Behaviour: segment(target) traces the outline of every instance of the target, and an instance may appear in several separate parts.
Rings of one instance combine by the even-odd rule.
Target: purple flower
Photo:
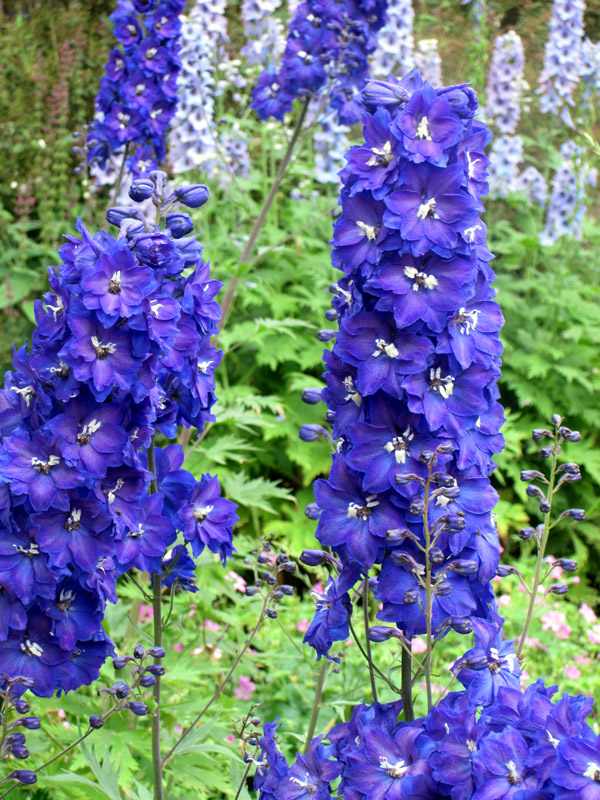
[[[191,542],[193,554],[198,557],[206,546],[211,552],[220,554],[223,560],[233,552],[231,541],[233,525],[238,521],[234,503],[220,496],[220,487],[217,477],[206,474],[202,476],[201,480],[194,486],[180,512],[181,525],[186,541]]]
[[[34,694],[47,697],[52,695],[56,687],[57,668],[68,659],[70,653],[61,649],[53,640],[51,636],[51,621],[40,613],[38,609],[34,609],[30,614],[26,629],[15,633],[2,643],[2,671],[10,675],[21,676],[31,679],[34,683],[32,690]]]
[[[479,705],[488,705],[494,701],[501,687],[520,689],[520,679],[521,672],[512,641],[502,641],[502,629],[496,624],[483,620],[473,619],[472,623],[475,636],[475,647],[465,653],[454,666],[458,679],[467,689],[472,703]],[[470,661],[482,658],[488,663],[484,669],[473,669],[469,667]]]
[[[321,595],[313,590],[316,607],[315,615],[306,633],[303,641],[311,646],[316,651],[318,660],[323,656],[331,660],[339,662],[338,658],[329,655],[330,648],[334,642],[346,640],[349,635],[349,619],[352,612],[352,606],[348,592],[355,584],[360,575],[358,567],[351,567],[343,570],[340,576],[335,579],[329,577],[325,588]]]
[[[55,418],[52,427],[62,443],[62,455],[69,466],[85,470],[95,477],[103,477],[107,468],[117,466],[122,463],[126,447],[129,441],[128,436],[120,425],[122,418],[122,411],[116,404],[105,404],[91,411],[89,407],[77,400],[73,400],[68,405],[64,414]]]
[[[600,743],[598,739],[594,740],[577,738],[563,740],[559,743],[556,750],[558,763],[551,772],[552,781],[558,786],[555,796],[558,800],[574,798],[585,800],[598,800],[600,796]]]
[[[526,790],[538,788],[538,782],[535,774],[527,767],[528,747],[527,742],[519,732],[511,728],[507,728],[500,733],[489,733],[480,743],[478,751],[473,755],[474,773],[477,787],[472,800],[498,800],[502,798],[508,800],[516,800],[527,797]]]
[[[398,229],[402,237],[409,242],[413,255],[424,255],[430,248],[441,255],[450,255],[459,243],[458,234],[476,222],[477,202],[462,188],[464,181],[464,173],[461,165],[455,164],[443,168],[426,164],[409,164],[402,172],[402,188],[386,197],[385,202],[388,210],[383,214],[383,221],[387,228]]]
[[[164,499],[159,493],[142,498],[137,515],[137,523],[122,532],[115,543],[117,559],[124,569],[129,569],[134,566],[141,571],[160,572],[162,555],[175,540],[176,534],[172,522],[162,514]]]
[[[392,124],[392,129],[401,141],[410,160],[416,163],[425,161],[444,167],[448,158],[448,150],[458,142],[463,132],[463,127],[460,120],[453,112],[447,100],[439,95],[429,84],[425,84],[423,90],[415,92],[411,97],[403,113],[396,118]]]

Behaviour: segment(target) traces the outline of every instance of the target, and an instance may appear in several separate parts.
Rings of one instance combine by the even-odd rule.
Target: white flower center
[[[440,394],[445,399],[452,395],[453,391],[454,377],[449,375],[444,377],[441,376],[441,369],[439,366],[437,369],[431,368],[430,373],[430,389]]]
[[[201,362],[198,365],[198,370],[204,374],[208,374],[208,370],[213,361],[211,360],[207,361]]]
[[[97,358],[101,360],[107,357],[109,354],[113,354],[116,350],[116,345],[113,343],[102,343],[96,336],[92,336],[91,339],[92,345],[94,348]]]
[[[195,507],[193,513],[194,518],[197,522],[201,522],[205,520],[214,508],[213,504],[201,507]]]
[[[421,204],[417,212],[417,219],[425,219],[431,214],[436,218],[438,218],[435,213],[436,202],[435,198],[429,198],[426,202]]]
[[[381,769],[385,770],[386,774],[394,779],[401,778],[408,771],[409,767],[403,759],[393,764],[391,764],[385,756],[380,756],[379,759]]]
[[[558,746],[559,742],[558,738],[553,737],[551,733],[548,731],[546,731],[550,744],[555,748]]]
[[[475,236],[477,231],[481,229],[481,225],[476,225],[466,229],[463,233],[464,238],[467,242],[472,243],[475,241]]]
[[[347,518],[360,518],[364,523],[370,516],[373,508],[379,505],[379,501],[376,500],[377,495],[371,495],[365,498],[363,507],[355,503],[351,503],[348,505]]]
[[[401,437],[394,437],[384,445],[384,449],[389,453],[394,452],[396,463],[401,464],[405,464],[408,451],[408,443],[415,437],[409,425],[404,432]]]
[[[371,148],[372,155],[367,162],[367,166],[375,166],[382,165],[387,166],[393,158],[391,151],[391,141],[386,141],[382,148],[375,147]]]
[[[20,387],[14,387],[10,387],[12,391],[14,391],[21,396],[22,396],[26,403],[26,406],[29,407],[32,398],[35,397],[35,392],[32,386]]]
[[[423,116],[420,121],[417,127],[416,132],[416,137],[420,139],[424,139],[428,141],[433,141],[429,131],[429,123],[427,117]]]
[[[391,358],[396,358],[399,356],[399,352],[396,347],[393,343],[386,343],[385,340],[379,338],[375,340],[376,348],[372,355],[374,357],[379,357],[383,353]]]
[[[354,384],[353,379],[350,375],[344,378],[343,383],[344,387],[348,393],[344,399],[344,402],[351,400],[359,407],[361,403],[361,395],[357,390]]]
[[[591,779],[595,782],[600,783],[600,765],[595,762],[588,762],[587,768],[583,774],[583,776]]]
[[[409,279],[413,280],[413,285],[412,287],[413,291],[418,291],[423,287],[429,290],[431,290],[438,286],[438,281],[434,276],[417,270],[417,268],[409,266],[404,266],[404,273]]]
[[[56,455],[51,455],[47,461],[43,461],[35,457],[31,457],[31,464],[37,472],[42,472],[47,475],[48,475],[52,467],[57,466],[60,462],[60,457]]]
[[[475,165],[481,161],[479,158],[472,160],[471,155],[468,150],[466,153],[468,164],[468,177],[469,179],[473,178]]]
[[[377,230],[375,226],[371,226],[361,221],[357,221],[356,224],[364,233],[370,241],[375,240],[377,236]]]
[[[476,328],[479,314],[482,313],[477,308],[467,312],[464,307],[462,307],[455,318],[455,322],[457,325],[461,334],[468,334]]]
[[[470,739],[467,739],[466,743],[468,748],[470,752],[474,752],[478,749],[477,748],[476,742]]]
[[[505,764],[508,771],[507,779],[508,777],[508,782],[514,785],[521,783],[522,779],[517,771],[515,762],[511,760]]]
[[[21,651],[39,658],[43,652],[43,648],[38,644],[27,639],[24,643],[21,643],[20,647]]]

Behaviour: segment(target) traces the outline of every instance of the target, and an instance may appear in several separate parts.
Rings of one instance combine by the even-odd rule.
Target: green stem
[[[163,789],[162,761],[161,756],[161,727],[160,714],[161,692],[161,677],[157,675],[153,690],[153,694],[155,706],[152,718],[152,757],[154,792],[154,800],[163,800],[164,796]],[[162,647],[163,636],[162,613],[162,579],[160,571],[152,576],[153,604],[153,646]],[[147,452],[149,469],[153,476],[150,483],[150,494],[157,493],[157,484],[154,451],[154,441],[152,441]],[[162,659],[154,658],[154,664],[160,664]]]
[[[303,752],[306,754],[310,748],[311,743],[316,729],[321,704],[322,696],[326,680],[327,672],[327,661],[323,658],[317,682],[311,716],[308,729]]]
[[[414,713],[412,699],[412,659],[410,649],[411,645],[409,640],[406,648],[402,648],[401,663],[401,686],[403,705],[404,720],[411,723],[414,719]]]
[[[126,159],[127,159],[129,147],[129,143],[127,143],[124,151],[113,195],[111,205],[115,205],[117,201],[120,191],[122,183]]]
[[[432,584],[432,574],[430,558],[431,538],[431,532],[429,528],[428,515],[428,510],[429,496],[432,472],[435,455],[429,464],[427,480],[425,485],[424,494],[424,511],[423,515],[425,539],[425,550],[426,572],[425,580],[426,584],[426,607],[425,611],[426,621],[426,643],[425,674],[427,699],[428,711],[432,706],[432,687],[431,676],[432,654],[432,603],[433,599]]]
[[[531,591],[527,613],[522,633],[519,639],[516,655],[520,660],[527,635],[533,616],[535,609],[535,603],[539,586],[541,582],[541,574],[544,557],[548,541],[551,526],[550,523],[552,508],[552,502],[555,482],[558,457],[558,437],[555,436],[554,443],[550,477],[548,485],[548,489],[547,498],[550,504],[550,509],[544,516],[544,525],[542,537],[538,547],[537,559],[534,579]]]
[[[239,280],[237,274],[240,266],[248,261],[254,249],[255,244],[269,211],[279,189],[286,170],[301,132],[311,97],[307,97],[303,105],[287,148],[269,192],[255,221],[245,246],[241,254],[234,276],[230,279],[222,305],[222,316],[218,326],[218,332],[222,330],[228,316]]]
[[[369,673],[373,702],[378,703],[376,684],[375,681],[375,673],[373,667],[373,663],[371,651],[371,642],[369,636],[369,605],[368,572],[366,573],[363,585],[363,613],[366,643],[366,650],[368,659]]]
[[[262,609],[256,624],[244,646],[237,656],[231,668],[211,698],[189,726],[186,728],[162,760],[163,767],[170,761],[174,753],[184,740],[191,732],[217,699],[225,688],[243,657],[249,648],[261,625],[264,619],[269,601],[272,593],[268,593],[264,598]]]

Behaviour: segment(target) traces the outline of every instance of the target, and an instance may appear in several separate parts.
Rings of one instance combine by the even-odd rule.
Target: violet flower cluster
[[[404,74],[414,67],[414,49],[415,45],[413,33],[414,13],[411,0],[388,0],[387,9],[387,23],[379,32],[377,38],[377,49],[373,55],[371,62],[371,73],[374,78],[386,78],[391,74]]]
[[[484,631],[475,633],[477,673],[487,675],[496,693],[481,709],[468,691],[449,693],[426,717],[410,722],[398,721],[402,701],[356,706],[349,721],[337,725],[327,733],[328,744],[320,736],[314,739],[308,752],[289,764],[277,746],[277,723],[268,723],[259,742],[254,785],[259,791],[259,800],[329,800],[334,797],[356,800],[559,800],[596,800],[600,790],[600,741],[586,720],[594,703],[590,697],[562,695],[558,700],[552,698],[557,690],[538,681],[522,692],[517,680],[505,680],[506,656],[494,646],[494,639]]]
[[[545,46],[544,65],[538,80],[538,92],[542,111],[559,115],[568,126],[573,127],[569,106],[574,106],[575,102],[573,97],[574,91],[580,78],[582,41],[584,34],[583,17],[585,9],[585,0],[554,0],[550,24],[549,37]]]
[[[582,42],[581,56],[580,75],[585,85],[585,89],[582,101],[584,103],[592,103],[595,97],[600,91],[600,42],[594,42],[587,38]]]
[[[586,210],[585,201],[586,187],[597,183],[597,171],[589,167],[585,160],[585,149],[571,140],[561,145],[560,152],[562,160],[552,180],[551,191],[546,212],[545,225],[539,236],[542,245],[551,246],[562,236],[569,235],[580,241],[582,237],[582,225]]]
[[[178,39],[181,25],[180,16],[186,0],[119,0],[117,9],[111,16],[118,45],[111,51],[95,102],[96,109],[95,118],[87,138],[87,161],[103,169],[113,154],[128,151],[127,166],[134,178],[146,175],[164,161],[166,153],[166,133],[175,112],[177,91],[177,75],[179,68]],[[138,145],[134,153],[131,145]]]
[[[33,680],[35,693],[45,696],[91,683],[114,646],[101,628],[106,602],[116,602],[116,578],[133,569],[160,574],[175,566],[171,559],[165,569],[162,556],[176,541],[178,531],[197,557],[206,546],[224,560],[232,551],[232,526],[237,519],[234,504],[220,496],[218,478],[206,474],[198,481],[182,467],[183,453],[179,444],[154,449],[157,434],[174,440],[179,424],[200,429],[213,418],[214,372],[222,356],[209,343],[221,313],[215,298],[221,284],[211,279],[189,215],[175,209],[178,203],[195,209],[206,201],[208,193],[205,186],[184,186],[168,194],[163,172],[156,171],[132,185],[131,195],[137,202],[151,199],[157,210],[156,223],[147,221],[135,207],[110,209],[106,218],[120,228],[118,237],[102,232],[92,234],[78,221],[79,237],[69,236],[60,250],[61,267],[48,269],[51,290],[35,306],[37,324],[29,351],[26,344],[14,353],[14,371],[7,373],[0,397],[0,657],[3,672]],[[177,566],[181,571],[190,560],[186,547],[179,555]]]
[[[497,568],[499,548],[491,511],[498,497],[489,482],[493,454],[501,449],[503,413],[498,400],[501,313],[490,284],[493,277],[481,219],[481,195],[487,193],[485,146],[491,138],[486,126],[474,119],[478,101],[467,86],[434,89],[413,71],[400,81],[370,82],[362,93],[365,144],[350,148],[342,176],[341,214],[334,226],[332,262],[345,276],[332,288],[339,329],[333,350],[324,354],[327,387],[323,392],[334,439],[339,441],[329,479],[315,482],[315,496],[320,512],[316,537],[337,554],[340,574],[329,582],[305,640],[326,657],[333,642],[348,635],[348,590],[377,563],[382,571],[371,582],[381,606],[380,619],[396,623],[408,638],[425,632],[423,576],[428,569],[436,587],[433,599],[433,632],[441,637],[449,628],[469,633],[471,617],[497,620],[489,582]],[[431,464],[435,466],[424,497],[424,487]]]
[[[524,68],[525,62],[522,41],[515,31],[511,30],[506,33],[497,37],[495,42],[486,90],[486,102],[484,113],[487,122],[503,134],[515,135],[521,115],[521,98],[528,85],[524,79]]]
[[[335,110],[330,109],[320,120],[313,137],[313,147],[315,158],[315,178],[320,183],[332,183],[337,184],[339,180],[338,174],[345,162],[345,154],[349,147],[348,135],[350,131],[349,127],[338,122]]]
[[[285,50],[286,41],[283,22],[274,14],[281,5],[281,0],[243,0],[241,7],[241,13],[246,41],[240,52],[246,59],[249,66],[259,66],[272,72],[277,70],[281,56]]]
[[[252,94],[251,106],[263,121],[273,117],[282,120],[285,114],[292,110],[294,100],[299,96],[308,97],[318,95],[327,85],[330,107],[336,110],[340,124],[351,125],[358,121],[360,113],[356,98],[356,91],[362,88],[369,69],[368,59],[377,47],[376,32],[385,24],[386,0],[344,0],[340,3],[318,0],[307,0],[299,5],[290,26],[285,52],[278,70],[264,70]]]

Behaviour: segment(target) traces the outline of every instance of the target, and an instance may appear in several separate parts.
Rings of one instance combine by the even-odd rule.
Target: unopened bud
[[[546,591],[546,594],[550,593],[558,595],[565,595],[568,591],[568,586],[564,583],[556,583],[549,586]]]
[[[209,191],[207,187],[203,185],[190,185],[188,186],[180,187],[174,190],[174,196],[181,204],[191,208],[198,208],[205,204],[209,196]]]
[[[302,393],[302,401],[310,405],[316,405],[323,401],[321,395],[322,389],[318,388],[306,388]]]

